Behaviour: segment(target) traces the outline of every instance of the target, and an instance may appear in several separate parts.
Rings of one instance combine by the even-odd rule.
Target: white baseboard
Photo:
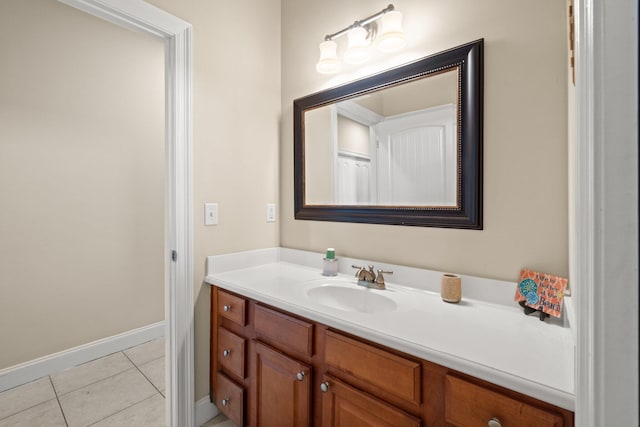
[[[43,377],[129,348],[165,335],[165,322],[162,321],[76,347],[36,359],[17,365],[0,370],[0,392],[19,386]]]
[[[219,409],[211,402],[209,396],[207,396],[199,400],[195,403],[195,413],[196,427],[200,427],[207,422],[212,419],[220,413]]]

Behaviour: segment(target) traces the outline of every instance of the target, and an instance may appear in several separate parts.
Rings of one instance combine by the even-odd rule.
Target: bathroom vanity
[[[211,284],[211,339],[210,380],[212,401],[237,425],[348,426],[573,426],[573,349],[571,330],[564,324],[541,322],[518,311],[520,307],[468,298],[488,283],[476,278],[464,277],[462,304],[447,304],[433,291],[401,285],[390,279],[386,291],[358,287],[352,273],[326,279],[320,273],[321,255],[280,248],[266,250],[209,257],[207,283]],[[398,281],[430,282],[439,273],[384,264],[384,269],[397,268]],[[341,271],[348,270],[354,260],[344,259]],[[496,283],[496,288],[507,288],[506,283]],[[551,348],[546,351],[539,351],[541,345]]]

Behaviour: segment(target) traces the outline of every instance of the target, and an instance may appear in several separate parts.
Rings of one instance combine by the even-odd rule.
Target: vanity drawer
[[[236,384],[225,376],[224,374],[218,373],[217,376],[217,382],[216,405],[224,415],[234,422],[238,426],[243,426],[244,406],[244,389]]]
[[[419,362],[407,359],[362,342],[342,335],[327,329],[325,337],[325,361],[329,366],[337,369],[355,378],[373,386],[377,393],[381,391],[388,395],[393,396],[417,408],[421,403],[421,366]]]
[[[562,427],[564,423],[560,414],[541,409],[521,401],[478,385],[451,375],[447,375],[445,383],[445,420],[450,425],[458,427],[467,427],[486,426],[493,418],[495,426],[542,427]]]
[[[254,313],[256,333],[274,346],[285,350],[290,350],[305,355],[312,356],[313,346],[313,324],[282,313],[261,305],[256,304]]]
[[[245,379],[245,339],[229,331],[222,327],[218,327],[218,359],[219,365],[228,371],[242,379]]]
[[[217,311],[220,316],[228,319],[242,326],[246,326],[246,300],[222,290],[219,290]]]

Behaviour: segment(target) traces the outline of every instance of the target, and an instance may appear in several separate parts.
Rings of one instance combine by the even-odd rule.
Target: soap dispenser
[[[323,269],[322,274],[325,276],[336,276],[338,272],[338,261],[335,257],[335,248],[327,248],[326,255],[323,259]]]

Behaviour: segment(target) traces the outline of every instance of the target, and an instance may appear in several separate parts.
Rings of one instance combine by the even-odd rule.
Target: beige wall
[[[332,117],[334,113],[330,107],[321,107],[312,110],[305,114],[305,132],[308,136],[305,141],[305,167],[308,179],[305,183],[305,198],[308,204],[330,204],[334,198],[333,181],[334,160],[333,153]]]
[[[209,286],[203,284],[205,259],[209,255],[277,246],[279,242],[279,217],[277,223],[266,223],[266,202],[278,203],[279,134],[280,112],[280,0],[241,0],[224,2],[207,0],[151,0],[149,2],[193,24],[194,108],[194,231],[195,267],[194,272],[195,326],[195,358],[196,400],[208,395],[209,327]],[[204,226],[204,201],[219,203],[219,226]]]
[[[508,280],[516,280],[521,267],[528,267],[562,275],[568,274],[567,227],[567,106],[566,3],[558,0],[545,0],[536,2],[491,0],[479,2],[459,0],[432,2],[417,0],[402,0],[393,3],[404,15],[404,25],[409,41],[408,48],[396,55],[379,55],[366,67],[346,67],[341,74],[334,76],[321,75],[314,70],[318,55],[318,44],[325,34],[331,33],[386,6],[388,2],[364,0],[339,1],[282,0],[282,83],[281,194],[281,246],[319,251],[334,246],[338,254]],[[478,231],[305,221],[294,221],[293,202],[292,100],[379,70],[475,40],[485,38],[484,128],[484,230]],[[345,41],[339,40],[339,52]]]
[[[162,42],[106,23],[53,0],[3,0],[0,4],[0,196],[0,348],[0,369],[163,320],[164,316],[163,248],[164,244],[164,50]]]
[[[338,144],[338,149],[348,151],[352,153],[357,153],[366,155],[370,155],[370,131],[369,126],[360,123],[340,115],[338,115],[337,122]]]

